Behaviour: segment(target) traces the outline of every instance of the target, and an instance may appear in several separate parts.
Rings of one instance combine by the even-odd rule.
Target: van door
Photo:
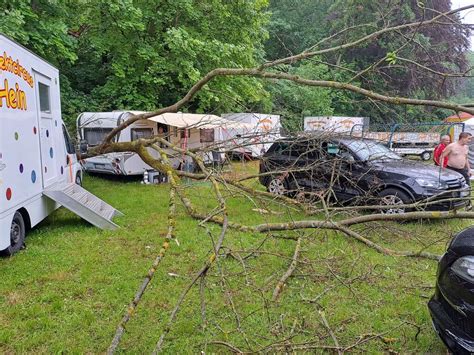
[[[55,147],[55,137],[56,133],[55,128],[55,121],[53,117],[51,79],[48,78],[34,71],[36,86],[36,96],[38,112],[40,132],[41,167],[42,175],[43,189],[53,184],[58,179],[58,170],[55,157],[56,150]]]

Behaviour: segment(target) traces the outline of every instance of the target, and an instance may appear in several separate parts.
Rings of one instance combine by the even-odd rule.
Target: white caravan
[[[221,138],[226,144],[227,148],[246,158],[260,158],[269,149],[273,142],[281,137],[281,132],[282,128],[279,115],[275,115],[258,113],[230,113],[221,115],[224,118],[230,120],[242,125],[242,127],[233,127],[227,128],[223,127],[221,130]]]
[[[471,176],[471,180],[474,180],[474,138],[472,138],[469,147],[468,157],[470,165],[472,175]],[[464,132],[471,133],[474,137],[474,118],[471,118],[463,122],[464,126]],[[452,135],[452,139],[455,139],[452,141],[457,141],[460,133],[461,129],[458,129],[458,131],[453,130]]]
[[[115,142],[130,142],[140,138],[150,138],[156,136],[161,136],[177,147],[188,149],[201,148],[205,163],[210,163],[216,160],[222,160],[221,146],[221,129],[241,128],[248,126],[230,121],[214,115],[206,114],[179,113],[168,113],[137,121],[124,129],[115,138]],[[145,113],[140,111],[116,111],[112,112],[88,112],[80,114],[77,119],[78,140],[86,141],[89,146],[95,146],[101,143],[106,136],[116,127],[134,115]],[[122,175],[142,175],[145,171],[152,170],[137,154],[130,152],[110,153],[86,159],[83,167],[89,172]],[[165,148],[169,156],[174,168],[178,168],[182,162],[183,156]],[[149,147],[149,153],[158,159],[158,153]]]
[[[352,117],[330,116],[308,116],[304,118],[304,131],[319,131],[339,133],[351,133],[355,130],[361,131],[367,128],[369,124],[369,118],[363,117]]]
[[[82,173],[75,151],[61,117],[58,70],[31,52],[4,36],[0,34],[0,249],[4,254],[11,255],[22,248],[27,230],[36,225],[62,204],[93,224],[102,228],[113,228],[117,226],[109,220],[117,211],[80,187]],[[79,197],[85,200],[78,201]]]

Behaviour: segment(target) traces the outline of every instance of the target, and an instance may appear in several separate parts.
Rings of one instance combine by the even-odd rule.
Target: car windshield
[[[384,160],[401,160],[401,157],[390,150],[385,146],[379,143],[371,141],[364,141],[353,141],[346,143],[347,147],[354,153],[355,153],[358,158],[363,161]]]

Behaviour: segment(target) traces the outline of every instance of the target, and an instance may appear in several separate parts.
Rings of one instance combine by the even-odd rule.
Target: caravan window
[[[201,143],[214,142],[214,129],[210,128],[212,129],[200,129],[200,141]]]
[[[50,102],[50,90],[49,86],[39,82],[38,85],[39,99],[40,107],[40,111],[46,113],[51,113]]]
[[[180,134],[180,138],[182,139],[186,138],[190,138],[191,134],[190,130],[185,128],[180,128],[182,129],[179,129]]]
[[[132,141],[137,140],[142,138],[145,139],[153,137],[153,128],[133,128],[135,129],[131,129],[131,139]]]
[[[100,144],[104,139],[112,130],[112,128],[84,128],[84,138],[88,143],[89,146],[94,146]]]

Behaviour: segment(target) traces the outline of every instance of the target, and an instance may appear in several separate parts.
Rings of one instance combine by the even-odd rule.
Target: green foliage
[[[80,111],[129,109],[150,110],[174,103],[182,97],[194,83],[209,71],[217,67],[230,67],[235,68],[255,66],[263,57],[263,40],[268,37],[265,27],[268,17],[266,13],[267,0],[237,1],[214,0],[206,1],[179,0],[162,2],[139,0],[95,0],[66,2],[43,0],[28,1],[14,0],[0,9],[0,31],[10,36],[57,66],[62,74],[63,115],[66,121],[72,124]],[[186,109],[190,111],[231,111],[237,107],[239,102],[251,103],[260,101],[266,97],[260,82],[250,78],[241,78],[236,80],[216,80],[206,86]]]
[[[351,83],[373,91],[395,96],[429,99],[443,99],[449,97],[463,86],[458,80],[435,75],[414,65],[400,60],[406,58],[440,72],[463,72],[466,68],[467,33],[456,26],[417,27],[414,32],[406,32],[405,37],[396,32],[379,36],[375,39],[333,54],[326,55],[320,59],[327,63],[332,75],[319,77],[319,79],[336,78],[344,81],[350,79],[349,71],[355,73],[370,69]],[[450,10],[450,0],[419,1],[418,3],[410,0],[338,0],[332,1],[304,0],[294,7],[294,0],[273,0],[270,7],[272,14],[269,30],[271,36],[266,45],[267,55],[272,58],[291,55],[317,45],[316,50],[340,45],[356,40],[385,27],[434,17],[438,12],[444,12]],[[445,117],[445,111],[424,107],[402,107],[370,101],[363,97],[349,93],[339,93],[343,103],[332,101],[333,110],[342,115],[357,115],[371,117],[372,122],[388,122],[424,120],[436,120]],[[291,107],[291,103],[287,103],[291,114],[296,115],[300,114]],[[453,22],[459,22],[459,17],[452,16]],[[381,64],[373,67],[376,62]],[[308,21],[312,18],[318,20]]]
[[[266,87],[270,93],[273,105],[272,111],[282,116],[282,123],[287,130],[292,131],[297,131],[302,129],[302,124],[304,116],[317,116],[332,115],[344,111],[341,106],[348,102],[348,94],[330,89],[299,85],[292,82],[284,81],[275,81],[267,84]],[[287,67],[286,70],[291,74],[309,79],[328,80],[334,79],[333,75],[327,65],[321,63],[316,59],[308,61],[297,67]],[[345,78],[339,74],[338,78],[342,80]],[[285,68],[279,68],[281,71]]]
[[[453,96],[451,99],[456,102],[462,104],[469,104],[474,105],[474,51],[469,51],[467,56],[471,70],[466,74],[472,77],[468,77],[461,79],[459,84],[460,88],[456,96]]]
[[[0,32],[12,38],[33,51],[53,64],[59,66],[65,62],[72,62],[76,60],[77,56],[75,52],[75,42],[74,38],[68,35],[68,29],[65,21],[68,16],[67,7],[61,3],[44,0],[29,1],[23,0],[13,0],[4,3],[0,8]]]

